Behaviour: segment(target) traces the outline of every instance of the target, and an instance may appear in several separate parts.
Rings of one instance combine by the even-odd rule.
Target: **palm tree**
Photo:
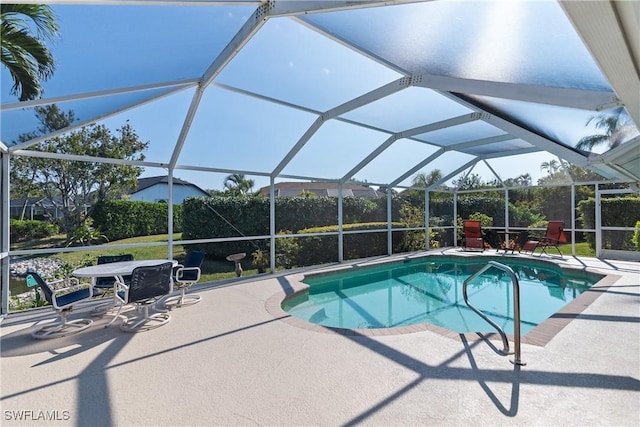
[[[550,161],[543,162],[540,166],[541,171],[542,170],[547,170],[548,174],[552,175],[557,172],[561,167],[560,163],[556,160],[555,159],[551,159]]]
[[[51,8],[47,5],[29,4],[0,4],[0,17],[1,63],[7,68],[11,75],[14,83],[10,94],[18,95],[21,102],[39,97],[42,92],[41,82],[49,78],[55,69],[55,62],[51,53],[45,45],[43,40],[51,40],[59,34],[55,16]],[[31,33],[34,26],[37,34]]]
[[[235,195],[241,195],[250,193],[253,187],[255,182],[251,179],[247,179],[244,174],[237,173],[229,175],[225,178],[224,185],[226,191]]]
[[[438,169],[434,169],[429,173],[421,172],[415,175],[412,180],[412,186],[426,188],[436,183],[441,180],[443,176],[441,171]]]
[[[633,135],[638,133],[637,129],[633,124],[622,108],[611,114],[599,114],[592,117],[587,121],[586,126],[595,120],[595,125],[596,129],[602,129],[605,133],[591,135],[581,138],[575,148],[582,150],[591,151],[595,147],[603,144],[608,143],[610,149],[615,148],[632,137]]]

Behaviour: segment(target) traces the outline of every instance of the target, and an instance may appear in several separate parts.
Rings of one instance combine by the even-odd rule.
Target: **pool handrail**
[[[468,298],[467,288],[469,283],[476,279],[479,276],[492,267],[500,269],[506,272],[511,278],[513,284],[514,320],[514,358],[511,362],[516,365],[527,365],[521,359],[521,337],[520,314],[519,282],[517,277],[513,270],[506,265],[494,261],[490,261],[477,272],[465,280],[463,284],[463,295],[466,305],[473,310],[496,329],[502,338],[504,348],[503,351],[506,354],[510,354],[509,343],[507,336],[503,329],[482,312],[471,304]]]

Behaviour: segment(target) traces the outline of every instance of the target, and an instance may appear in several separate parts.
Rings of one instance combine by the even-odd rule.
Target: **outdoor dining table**
[[[147,260],[142,260],[124,261],[94,265],[80,268],[73,271],[71,275],[81,278],[91,278],[93,285],[98,277],[114,277],[114,296],[113,301],[107,304],[103,304],[96,307],[92,310],[95,315],[101,315],[116,307],[118,303],[115,297],[115,293],[117,289],[116,281],[124,283],[124,276],[131,275],[134,269],[138,267],[159,265],[171,261],[174,266],[178,265],[178,260],[156,259],[149,259]],[[115,318],[106,325],[109,326],[115,319]]]

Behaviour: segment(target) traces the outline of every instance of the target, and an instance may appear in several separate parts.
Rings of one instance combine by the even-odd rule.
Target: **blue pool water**
[[[578,270],[562,269],[554,264],[535,260],[495,258],[473,258],[429,256],[406,261],[352,269],[345,271],[308,276],[302,281],[309,285],[309,289],[286,300],[283,304],[283,309],[294,316],[310,322],[330,327],[351,329],[396,327],[428,322],[457,332],[495,332],[492,327],[464,303],[462,287],[464,280],[482,268],[491,259],[513,268],[520,284],[521,316],[521,334],[525,334],[578,296],[599,280],[603,276]],[[509,276],[502,270],[491,268],[468,285],[468,294],[470,302],[503,328],[506,333],[513,333],[513,289]]]

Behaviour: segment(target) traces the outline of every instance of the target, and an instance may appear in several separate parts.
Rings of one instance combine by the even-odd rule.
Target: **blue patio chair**
[[[100,277],[96,278],[94,285],[94,290],[97,296],[103,297],[111,292],[114,288],[115,278],[111,276],[112,277]],[[131,261],[135,260],[133,254],[121,254],[123,255],[103,256],[99,256],[97,259],[97,264],[103,264],[116,262]],[[125,276],[124,278],[126,283],[130,280],[130,276]]]
[[[168,262],[157,265],[138,267],[133,270],[129,285],[116,281],[117,290],[115,298],[120,302],[119,310],[114,319],[118,317],[124,305],[132,304],[136,306],[137,311],[143,312],[141,316],[128,318],[120,325],[120,329],[127,332],[136,332],[150,330],[166,324],[170,319],[170,314],[162,312],[150,314],[149,308],[163,297],[171,293],[173,289],[172,276],[173,262]]]
[[[174,267],[174,284],[180,291],[179,295],[168,297],[164,302],[165,308],[181,307],[184,305],[190,305],[198,303],[202,298],[198,295],[191,294],[186,296],[186,291],[194,284],[200,280],[201,272],[201,266],[205,256],[204,251],[190,251],[186,258],[184,264],[180,264]]]
[[[77,279],[73,278],[56,280],[48,283],[37,273],[33,272],[27,275],[27,284],[30,286],[38,286],[42,292],[45,298],[51,305],[60,318],[51,323],[48,323],[40,326],[30,334],[34,339],[48,339],[61,337],[77,333],[87,328],[92,325],[93,321],[89,319],[80,319],[68,320],[68,316],[75,305],[81,302],[90,300],[93,295],[93,290],[91,285],[80,288]],[[65,282],[71,285],[56,289],[56,285]]]

